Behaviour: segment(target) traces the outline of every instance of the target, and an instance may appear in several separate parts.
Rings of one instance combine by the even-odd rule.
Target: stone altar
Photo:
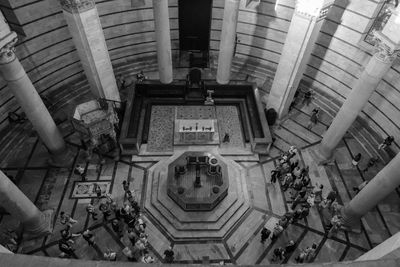
[[[175,122],[174,141],[174,145],[202,144],[219,144],[219,137],[217,125],[217,120],[213,119],[202,119],[194,120],[176,119]]]

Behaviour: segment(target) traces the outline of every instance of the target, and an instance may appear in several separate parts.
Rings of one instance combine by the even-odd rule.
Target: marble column
[[[71,35],[76,48],[85,73],[90,85],[91,90],[94,96],[98,98],[104,98],[109,100],[120,101],[120,97],[110,58],[107,47],[95,2],[95,0],[60,0],[64,15]]]
[[[225,84],[229,83],[232,63],[234,53],[236,32],[239,9],[240,0],[225,0],[225,3],[223,16],[221,36],[220,41],[218,61],[217,71],[217,75],[216,79],[219,84]]]
[[[4,173],[0,171],[0,203],[3,208],[22,224],[23,228],[24,239],[28,239],[35,238],[50,234],[52,233],[52,216],[53,212],[52,210],[40,211],[19,189]]]
[[[65,142],[60,132],[39,95],[15,54],[15,45],[17,42],[17,36],[15,32],[11,32],[9,27],[4,21],[0,19],[0,73],[6,82],[8,87],[15,97],[19,104],[41,139],[53,157],[50,162],[52,165],[61,166],[70,161],[65,161],[65,158],[68,154]]]
[[[380,201],[384,199],[400,185],[400,175],[399,171],[400,167],[400,153],[399,153],[354,197],[350,202],[346,204],[342,212],[343,218],[343,223],[348,226],[356,225],[359,221],[361,217],[376,206]]]
[[[279,119],[286,115],[295,93],[303,76],[307,64],[311,56],[311,53],[318,36],[325,17],[334,0],[297,0],[295,9],[286,38],[275,75],[270,93],[266,100],[266,107],[275,109]]]
[[[398,17],[399,9],[392,14],[392,15],[382,31],[374,33],[377,51],[371,58],[365,67],[364,70],[354,86],[328,129],[324,135],[319,148],[319,153],[322,159],[327,160],[331,158],[334,150],[353,123],[368,101],[370,97],[384,76],[389,70],[400,48],[400,24],[395,23]]]
[[[170,31],[169,14],[168,0],[153,0],[153,7],[155,28],[156,40],[157,54],[158,64],[159,76],[161,83],[167,84],[172,82],[173,80],[172,60],[171,43]]]

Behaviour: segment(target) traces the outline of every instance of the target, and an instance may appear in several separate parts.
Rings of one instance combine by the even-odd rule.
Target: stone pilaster
[[[94,0],[60,0],[60,1],[67,24],[78,53],[92,92],[95,97],[99,98],[103,98],[116,101],[120,101],[120,97],[110,58],[96,6]]]
[[[234,54],[235,41],[239,8],[240,0],[225,0],[225,4],[223,16],[221,36],[219,49],[218,64],[217,71],[217,75],[216,79],[219,84],[225,84],[229,83],[232,63],[233,58]]]
[[[281,118],[287,114],[290,105],[293,100],[294,95],[302,78],[316,40],[319,34],[323,21],[333,2],[332,0],[297,0],[296,7],[288,32],[272,86],[269,96],[266,100],[268,109],[271,108],[275,109],[278,114],[278,118]]]

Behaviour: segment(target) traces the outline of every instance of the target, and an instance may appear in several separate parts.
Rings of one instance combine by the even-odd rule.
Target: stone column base
[[[53,217],[54,211],[52,210],[46,210],[41,212],[40,213],[40,218],[36,218],[32,221],[24,222],[23,225],[23,239],[25,240],[29,240],[38,238],[46,236],[52,234],[53,228]]]
[[[362,232],[360,217],[356,214],[351,212],[346,206],[342,207],[341,208],[339,211],[342,217],[341,222],[343,226],[343,228],[347,231],[352,232],[357,234],[361,234]]]
[[[48,164],[53,167],[71,167],[74,160],[75,156],[70,149],[67,148],[62,152],[54,154],[50,154],[51,156],[48,160]]]
[[[335,159],[333,155],[329,158],[327,159],[320,153],[319,149],[319,145],[311,148],[310,149],[310,153],[312,156],[315,162],[317,162],[318,165],[323,165],[334,164],[334,161]]]

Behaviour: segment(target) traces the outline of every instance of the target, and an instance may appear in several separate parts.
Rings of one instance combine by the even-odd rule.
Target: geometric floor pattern
[[[271,228],[286,211],[290,210],[290,196],[281,190],[280,184],[270,184],[270,172],[277,163],[277,157],[292,144],[301,149],[298,156],[302,165],[310,166],[310,177],[313,183],[318,182],[324,184],[324,195],[332,189],[339,191],[338,203],[343,204],[351,200],[354,195],[352,188],[366,179],[371,179],[387,163],[384,159],[365,173],[361,171],[368,161],[368,156],[363,157],[357,169],[351,167],[351,157],[359,152],[365,155],[373,152],[365,150],[365,146],[349,135],[344,138],[335,153],[336,157],[335,164],[324,166],[316,166],[312,160],[310,150],[320,142],[322,135],[332,120],[327,114],[322,114],[320,123],[310,130],[306,128],[313,105],[295,108],[290,117],[280,127],[276,126],[274,130],[275,143],[268,157],[261,156],[259,162],[250,157],[235,158],[236,163],[240,165],[245,173],[250,206],[240,217],[227,234],[220,238],[196,241],[196,232],[193,231],[193,240],[172,240],[162,227],[143,212],[147,225],[146,231],[149,235],[150,253],[158,263],[162,261],[163,252],[171,242],[174,246],[176,263],[218,263],[222,261],[228,264],[269,264],[275,247],[282,246],[292,239],[296,244],[296,250],[282,262],[292,263],[300,250],[314,243],[319,244],[313,262],[324,262],[353,260],[400,230],[400,195],[398,189],[362,219],[362,234],[341,232],[335,236],[328,238],[324,228],[325,223],[321,214],[315,207],[311,208],[310,214],[306,219],[291,225],[273,242],[267,241],[264,245],[260,243],[260,232],[264,224]],[[135,162],[129,157],[123,157],[117,162],[107,157],[105,164],[99,165],[95,158],[86,164],[84,154],[79,144],[78,139],[67,122],[62,122],[59,126],[75,156],[73,165],[69,168],[49,168],[46,163],[47,153],[45,148],[33,132],[25,131],[25,138],[18,143],[1,151],[2,155],[7,155],[1,163],[3,171],[16,178],[18,187],[41,209],[53,208],[57,217],[62,210],[70,214],[79,222],[73,225],[72,231],[78,233],[88,228],[95,233],[96,246],[90,248],[80,236],[76,239],[74,256],[79,259],[100,260],[107,249],[118,251],[117,260],[127,261],[121,250],[130,246],[127,236],[120,239],[113,231],[109,221],[103,223],[101,214],[95,222],[87,215],[86,206],[91,202],[96,205],[93,199],[88,198],[76,199],[70,197],[75,182],[80,181],[80,176],[73,173],[72,167],[78,164],[84,165],[87,170],[86,181],[111,181],[110,191],[113,197],[120,205],[124,199],[122,181],[128,178],[139,199],[144,200],[142,193],[146,191],[146,186],[149,170],[158,160],[152,157],[135,157]],[[57,257],[60,253],[57,242],[60,238],[60,231],[63,227],[56,217],[53,235],[37,240],[21,243],[18,253]],[[10,216],[2,215],[0,219],[0,229],[12,230],[16,223]]]

